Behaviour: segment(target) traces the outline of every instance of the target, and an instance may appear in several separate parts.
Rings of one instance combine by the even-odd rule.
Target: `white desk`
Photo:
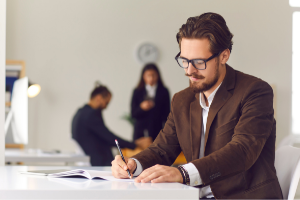
[[[199,200],[199,193],[198,189],[178,183],[155,183],[157,184],[147,183],[119,182],[114,182],[96,179],[97,180],[90,180],[82,178],[63,178],[49,179],[45,176],[26,175],[18,173],[19,171],[32,170],[55,169],[74,169],[74,167],[45,167],[9,166],[2,166],[0,169],[0,199],[129,199],[148,199],[146,200],[155,199],[184,199],[189,200],[187,199]],[[83,167],[84,169],[103,170],[109,171],[111,167]]]
[[[53,154],[49,154],[40,152],[36,152],[30,153],[29,152],[25,150],[13,149],[6,149],[5,152],[5,162],[39,162],[37,163],[45,162],[49,163],[58,162],[63,162],[67,164],[69,163],[80,162],[85,162],[89,163],[90,159],[89,156],[84,155],[72,154],[61,153]]]

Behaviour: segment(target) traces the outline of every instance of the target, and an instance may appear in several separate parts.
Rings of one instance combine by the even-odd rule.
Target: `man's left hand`
[[[173,182],[176,182],[183,183],[183,178],[178,168],[161,165],[156,165],[154,166],[149,168],[143,171],[135,180],[135,182],[140,183],[145,183],[149,182],[154,183]]]

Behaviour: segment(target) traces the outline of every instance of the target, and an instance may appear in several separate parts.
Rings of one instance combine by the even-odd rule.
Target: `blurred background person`
[[[160,131],[163,127],[168,115],[170,111],[170,98],[168,89],[164,85],[161,78],[158,68],[155,64],[151,63],[145,65],[142,71],[139,83],[133,93],[131,104],[131,117],[135,119],[134,130],[133,140],[136,141],[140,138],[145,137],[151,137],[154,141],[156,137]]]
[[[141,138],[133,143],[122,139],[111,132],[105,125],[102,115],[102,110],[106,108],[111,100],[112,96],[111,92],[105,86],[99,85],[92,91],[89,103],[85,105],[77,111],[72,121],[72,138],[80,145],[83,150],[85,154],[90,156],[90,161],[92,166],[110,166],[113,159],[113,155],[111,151],[111,147],[116,147],[115,140],[116,138],[121,148],[135,149],[137,146],[143,149],[147,147],[145,144],[150,139],[146,138]]]

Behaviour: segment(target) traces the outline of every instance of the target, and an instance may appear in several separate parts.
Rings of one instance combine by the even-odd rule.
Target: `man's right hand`
[[[120,155],[116,155],[114,160],[111,162],[112,166],[112,174],[115,178],[124,179],[129,178],[128,176],[127,169],[129,169],[132,177],[133,173],[137,166],[136,162],[132,159],[127,157],[124,157],[126,162],[125,164]],[[127,162],[127,166],[126,164]]]

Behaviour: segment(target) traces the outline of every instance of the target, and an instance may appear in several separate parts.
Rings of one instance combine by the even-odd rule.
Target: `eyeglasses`
[[[193,63],[192,64],[196,69],[201,70],[205,70],[206,68],[206,63],[210,60],[220,55],[221,52],[214,54],[210,57],[207,59],[197,59],[187,60],[189,59],[179,57],[181,52],[180,52],[176,55],[175,59],[181,68],[183,68],[187,69],[189,67],[189,63]]]

